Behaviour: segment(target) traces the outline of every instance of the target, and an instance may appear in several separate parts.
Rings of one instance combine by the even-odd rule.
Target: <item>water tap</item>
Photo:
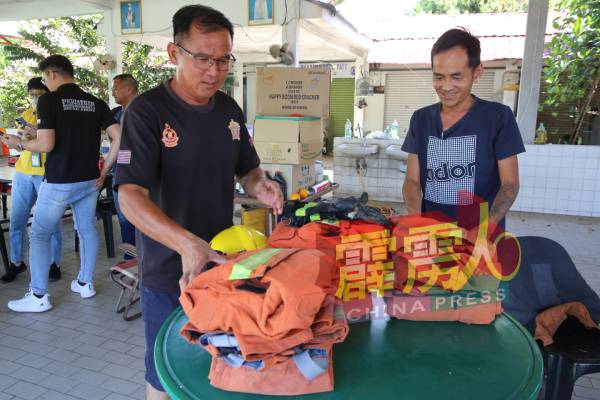
[[[357,137],[361,139],[361,144],[364,148],[366,145],[366,138],[364,137],[364,133],[360,125],[360,124],[357,123],[357,125],[355,129]]]

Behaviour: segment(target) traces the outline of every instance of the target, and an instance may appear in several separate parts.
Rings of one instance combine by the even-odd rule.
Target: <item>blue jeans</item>
[[[39,189],[43,177],[39,175],[31,175],[16,171],[12,181],[11,199],[9,239],[10,243],[10,261],[17,264],[24,260],[24,251],[26,244],[26,230],[31,210],[36,202]],[[62,238],[59,224],[57,229],[52,236],[51,243],[51,261],[58,264],[61,259],[61,254]]]
[[[30,252],[31,278],[30,289],[37,294],[48,293],[48,280],[51,236],[56,230],[62,216],[67,208],[71,206],[73,211],[75,224],[80,239],[80,271],[77,279],[82,282],[90,284],[93,280],[93,274],[95,270],[99,244],[96,226],[96,209],[98,193],[95,179],[87,181],[73,183],[57,184],[42,182],[39,189],[37,203],[30,232]]]
[[[155,365],[154,354],[155,341],[161,326],[171,313],[175,309],[180,306],[179,299],[179,292],[160,292],[151,290],[141,285],[140,290],[141,301],[140,302],[145,331],[146,345],[145,362],[146,368],[145,379],[154,389],[165,392],[161,384],[158,377]]]
[[[118,196],[118,192],[113,190],[113,195],[115,208],[117,213],[118,219],[120,226],[121,237],[122,243],[130,244],[135,246],[135,228],[125,217],[120,210]],[[123,258],[128,259],[134,258],[126,254]]]

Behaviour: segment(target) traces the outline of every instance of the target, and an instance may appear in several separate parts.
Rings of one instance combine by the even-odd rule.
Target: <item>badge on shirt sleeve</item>
[[[119,150],[118,153],[117,160],[117,164],[129,165],[131,162],[131,151],[129,150]]]
[[[232,119],[231,119],[228,127],[229,127],[230,130],[232,135],[232,140],[240,140],[240,124]]]
[[[165,123],[165,127],[162,134],[162,141],[166,147],[174,147],[178,145],[178,141],[179,139],[175,130],[171,128],[169,124]]]

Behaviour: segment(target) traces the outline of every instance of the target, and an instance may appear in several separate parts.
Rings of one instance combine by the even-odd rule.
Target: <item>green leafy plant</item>
[[[590,110],[595,93],[599,90],[600,84],[600,0],[559,0],[559,6],[565,12],[553,21],[554,28],[559,30],[548,45],[545,55],[544,81],[547,95],[544,105],[556,108],[562,104],[575,104],[568,111],[573,119],[573,127],[569,135],[568,143],[575,144],[581,136],[582,127],[586,113]]]
[[[6,126],[28,106],[28,100],[26,92],[26,83],[32,77],[41,75],[36,64],[50,54],[61,54],[67,56],[75,65],[75,78],[82,89],[108,102],[108,72],[95,70],[92,62],[106,51],[105,40],[96,30],[102,19],[102,15],[86,15],[81,16],[30,21],[21,24],[19,34],[22,39],[17,39],[10,45],[0,46],[0,108],[2,115],[0,126]],[[141,92],[155,86],[173,74],[166,53],[151,46],[125,40],[122,45],[123,57],[123,72],[130,73],[138,80]]]

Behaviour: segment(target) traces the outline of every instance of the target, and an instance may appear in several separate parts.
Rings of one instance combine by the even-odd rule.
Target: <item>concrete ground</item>
[[[74,234],[71,220],[63,222],[63,279],[50,285],[51,301],[56,308],[48,312],[39,314],[19,314],[9,311],[6,304],[9,300],[21,297],[27,289],[29,278],[25,273],[12,283],[0,285],[0,400],[16,399],[63,400],[79,399],[90,400],[144,399],[144,333],[141,319],[126,323],[113,309],[118,293],[117,286],[108,279],[108,270],[119,258],[107,259],[100,222],[98,228],[101,243],[95,278],[97,297],[84,300],[69,290],[70,281],[75,278],[78,270],[78,255],[74,251]],[[600,254],[595,253],[600,241],[600,219],[521,213],[511,213],[508,218],[508,230],[520,235],[543,235],[556,240],[568,249],[582,274],[596,291],[600,293]],[[577,382],[573,399],[600,399],[600,374],[581,377]],[[119,238],[118,225],[115,217],[115,236]],[[121,256],[117,249],[117,257]]]

